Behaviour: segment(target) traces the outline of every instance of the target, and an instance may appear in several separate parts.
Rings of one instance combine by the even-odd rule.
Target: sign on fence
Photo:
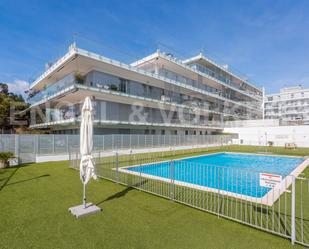
[[[259,174],[260,178],[260,186],[270,188],[280,188],[280,185],[282,180],[282,176],[280,175],[271,174],[267,173],[261,173]]]

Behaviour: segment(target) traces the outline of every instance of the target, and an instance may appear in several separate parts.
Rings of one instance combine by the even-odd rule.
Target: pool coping
[[[259,204],[268,206],[272,206],[280,197],[283,193],[287,192],[292,183],[293,177],[297,177],[306,169],[309,164],[309,158],[307,157],[296,156],[274,155],[267,155],[254,153],[222,152],[216,152],[202,155],[187,157],[176,159],[160,161],[149,163],[134,165],[123,167],[119,167],[118,170],[119,172],[138,176],[142,177],[161,181],[174,184],[181,186],[204,191],[215,193],[219,195],[223,195]],[[282,180],[279,188],[274,188],[270,190],[262,197],[253,197],[248,195],[240,194],[220,189],[203,186],[182,181],[175,180],[143,173],[129,170],[127,170],[128,168],[144,166],[159,163],[163,163],[172,161],[180,161],[184,159],[194,158],[199,157],[206,156],[215,155],[218,154],[241,154],[263,156],[290,157],[295,158],[302,158],[305,160],[296,167],[296,168],[285,177]],[[112,168],[115,170],[117,168]],[[262,173],[267,173],[266,171]]]
[[[192,156],[179,158],[166,160],[153,162],[149,163],[139,164],[127,166],[119,167],[120,170],[120,168],[124,169],[133,167],[137,167],[142,166],[149,165],[157,163],[163,163],[173,161],[180,161],[186,159],[195,158],[199,157],[215,155],[220,154],[236,154],[251,155],[264,156],[283,157],[296,158],[300,158],[304,159],[305,162],[308,157],[309,159],[309,156],[301,157],[303,156],[297,156],[281,155],[275,154],[277,155],[267,155],[255,153],[251,153],[241,152],[240,153],[236,152],[214,152],[216,153],[211,153],[202,155]],[[197,163],[203,165],[215,166],[217,165],[209,164]],[[225,166],[216,166],[222,168],[228,168]],[[237,168],[235,169],[237,169],[246,171],[245,169]],[[251,170],[252,172],[253,171],[255,170]],[[296,169],[298,167],[297,165]],[[292,170],[291,174],[293,172]],[[250,170],[247,170],[248,171],[250,171]]]

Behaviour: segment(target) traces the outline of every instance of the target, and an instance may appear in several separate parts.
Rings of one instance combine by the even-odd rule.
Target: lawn
[[[88,188],[88,199],[100,206],[104,210],[100,214],[76,220],[67,210],[71,206],[81,203],[81,185],[77,171],[68,168],[68,162],[56,162],[51,163],[30,164],[22,167],[0,170],[0,227],[1,231],[0,242],[1,248],[95,248],[251,248],[291,248],[290,241],[207,213],[193,208],[105,180],[91,181]],[[301,246],[294,246],[293,248],[301,248]]]

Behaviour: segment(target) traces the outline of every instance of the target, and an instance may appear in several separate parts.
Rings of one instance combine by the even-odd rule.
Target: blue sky
[[[229,64],[232,69],[246,75],[259,87],[265,86],[267,93],[275,92],[282,87],[301,84],[309,88],[309,1],[262,0],[256,1],[236,1],[231,0],[221,1],[160,1],[85,1],[70,0],[62,1],[27,1],[1,0],[0,5],[0,81],[9,83],[11,89],[18,92],[27,87],[29,81],[43,71],[45,63],[62,55],[73,38],[75,32],[78,45],[113,58],[128,62],[152,52],[158,47],[172,52],[179,57],[191,56],[201,51],[207,56],[222,64]]]

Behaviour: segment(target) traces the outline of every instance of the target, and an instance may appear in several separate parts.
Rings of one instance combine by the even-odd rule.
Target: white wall
[[[283,146],[287,143],[295,143],[299,147],[309,147],[309,126],[281,126],[249,127],[227,128],[224,129],[224,132],[233,133],[238,133],[239,137],[239,141],[235,140],[234,139],[234,143],[240,143],[242,139],[243,144],[248,145],[264,145],[268,143],[265,141],[270,141],[274,142],[274,146]]]
[[[229,128],[235,127],[233,128],[244,127],[248,127],[273,126],[279,126],[280,124],[280,123],[279,119],[261,119],[257,120],[243,120],[227,121],[224,123],[225,127],[231,127]]]

